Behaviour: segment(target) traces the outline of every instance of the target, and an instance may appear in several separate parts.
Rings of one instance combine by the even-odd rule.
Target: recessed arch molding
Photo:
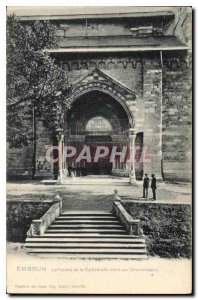
[[[128,116],[130,127],[134,129],[135,123],[134,116],[129,108],[128,103],[132,101],[132,102],[136,102],[136,96],[135,92],[129,89],[100,70],[95,68],[85,76],[76,82],[73,83],[67,97],[72,107],[73,102],[78,100],[83,95],[92,91],[99,91],[109,95],[117,101],[123,108]]]

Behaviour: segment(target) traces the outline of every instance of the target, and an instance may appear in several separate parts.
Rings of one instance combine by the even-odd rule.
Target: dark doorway
[[[111,175],[112,167],[112,163],[110,163],[110,156],[111,152],[112,142],[111,136],[86,136],[85,140],[85,144],[90,147],[91,155],[91,162],[86,162],[86,169],[87,175]],[[98,162],[94,162],[94,159],[97,146],[101,145],[99,146],[105,146],[109,148],[109,154],[106,156],[102,158],[99,158]]]

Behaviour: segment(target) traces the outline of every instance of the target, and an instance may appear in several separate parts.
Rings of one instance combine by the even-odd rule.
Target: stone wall
[[[29,172],[27,173],[31,174],[32,154],[32,147],[24,147],[26,146],[19,148],[9,148],[9,146],[8,144],[7,151],[7,178],[11,180],[22,179],[23,179],[22,174],[24,174],[24,172]]]
[[[87,55],[86,57],[82,56],[78,58],[74,58],[73,56],[69,55],[60,55],[56,56],[59,62],[67,73],[70,81],[74,82],[86,75],[88,71],[94,68],[97,68],[101,70],[105,73],[113,78],[130,89],[141,95],[142,93],[142,55],[113,55],[109,54],[97,55]],[[75,56],[78,57],[79,53]]]
[[[163,76],[163,104],[162,108],[163,112],[163,133],[162,137],[163,143],[163,173],[165,179],[186,180],[191,180],[192,140],[192,89],[191,66],[186,55],[179,55],[174,54],[171,58],[164,55]]]
[[[23,146],[19,148],[9,148],[9,145],[7,145],[7,178],[10,180],[22,180],[31,178],[32,166],[32,150],[33,150],[32,146]],[[42,121],[37,121],[37,126],[36,133],[37,139],[36,148],[36,167],[37,171],[38,171],[36,175],[43,176],[51,176],[52,172],[52,167],[46,159],[46,152],[50,145],[52,144],[50,132],[46,130],[46,129],[43,125]]]
[[[144,172],[149,174],[154,173],[158,179],[162,179],[161,172],[161,167],[162,153],[161,149],[162,145],[162,116],[161,112],[162,104],[162,71],[160,58],[158,52],[158,57],[156,56],[145,57],[144,61],[143,82],[143,88],[144,110],[144,144],[146,155],[144,162]]]

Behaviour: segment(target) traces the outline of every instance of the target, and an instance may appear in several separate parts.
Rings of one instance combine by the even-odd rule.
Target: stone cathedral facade
[[[157,178],[165,180],[186,181],[191,179],[192,118],[191,57],[191,45],[192,15],[191,8],[185,7],[175,7],[170,9],[141,12],[101,14],[82,14],[46,16],[18,16],[22,23],[37,19],[49,19],[58,26],[57,37],[59,46],[57,49],[49,50],[51,54],[67,73],[71,86],[69,96],[71,104],[70,110],[64,114],[65,122],[63,141],[65,145],[74,145],[79,150],[85,145],[91,145],[94,151],[95,145],[105,145],[109,147],[116,145],[121,149],[123,145],[129,145],[138,149],[140,157],[145,148],[145,156],[143,160],[137,159],[133,165],[116,160],[113,164],[109,162],[108,156],[95,163],[91,161],[86,165],[86,174],[102,175],[129,176],[131,171],[136,179],[141,179],[144,173],[155,173]],[[45,156],[47,147],[52,143],[51,133],[43,127],[42,121],[38,121],[36,162],[37,166],[37,176],[50,177],[53,173],[54,167],[47,162]],[[16,175],[31,172],[31,148],[8,149],[8,175]],[[70,159],[63,164],[63,169],[69,165],[76,166],[74,160]]]

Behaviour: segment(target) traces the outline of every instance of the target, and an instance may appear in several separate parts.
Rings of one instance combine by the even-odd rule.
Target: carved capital
[[[129,130],[128,128],[128,138],[130,142],[133,142],[135,140],[136,136],[135,129],[134,128],[130,128]]]

